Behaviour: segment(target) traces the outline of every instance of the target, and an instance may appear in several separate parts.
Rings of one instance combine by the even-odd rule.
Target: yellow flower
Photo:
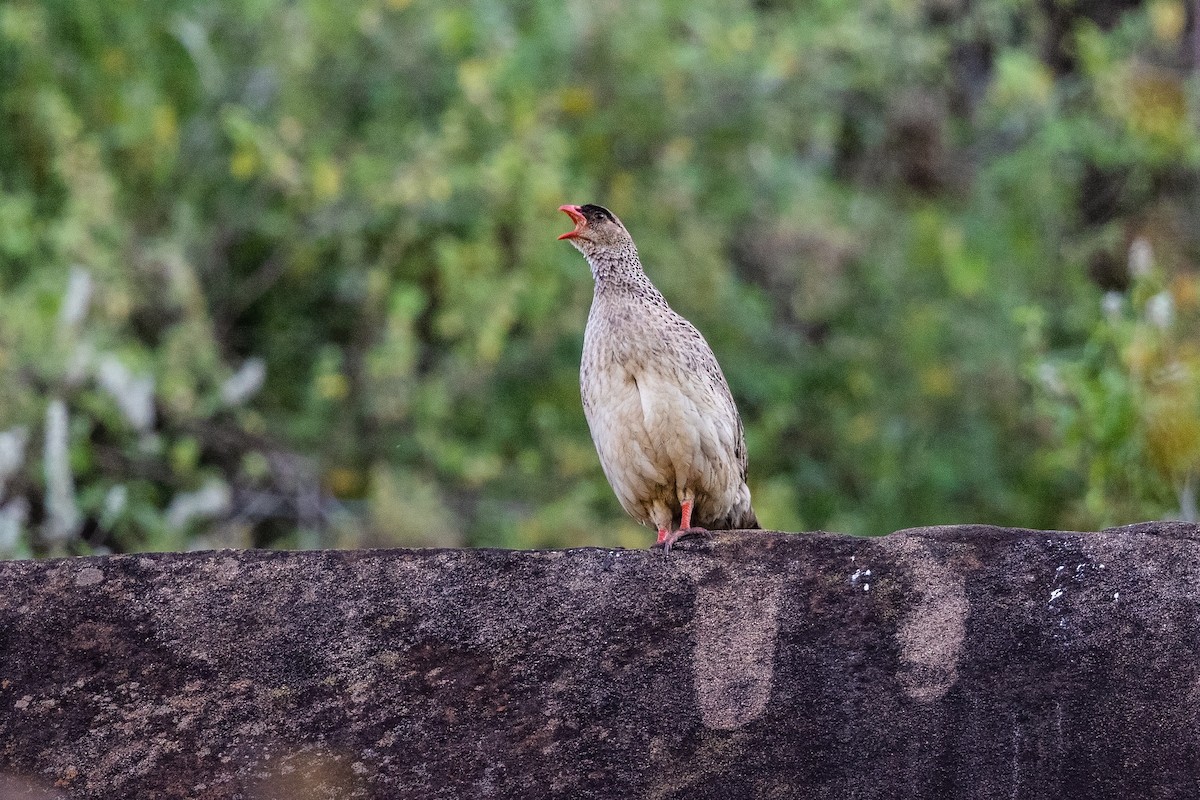
[[[345,398],[349,392],[349,383],[345,376],[339,373],[331,373],[322,375],[318,378],[317,385],[318,394],[323,400],[339,401]]]
[[[924,395],[935,398],[943,398],[951,396],[955,389],[955,381],[953,372],[947,367],[939,365],[926,368],[921,371],[919,378],[920,390]]]
[[[341,192],[342,178],[341,171],[335,163],[326,159],[322,159],[313,166],[312,173],[312,190],[315,198],[320,202],[335,198]]]
[[[1174,43],[1178,41],[1184,29],[1186,22],[1186,14],[1182,3],[1177,0],[1157,0],[1150,5],[1149,16],[1152,28],[1156,37],[1167,43]]]
[[[152,129],[155,142],[159,147],[174,146],[178,132],[178,124],[175,109],[169,105],[161,104],[154,108],[152,118]]]
[[[365,488],[366,477],[359,471],[344,467],[335,467],[327,471],[325,478],[327,486],[334,495],[341,498],[360,496]]]
[[[565,113],[572,115],[584,115],[593,111],[596,105],[594,95],[590,88],[582,86],[567,87],[562,91],[560,101],[562,109]]]
[[[260,162],[257,151],[247,148],[238,148],[230,159],[230,172],[233,177],[241,180],[245,180],[253,176],[259,170]]]
[[[483,105],[490,97],[492,70],[487,62],[482,59],[469,59],[459,63],[458,74],[458,83],[468,101],[475,105]]]

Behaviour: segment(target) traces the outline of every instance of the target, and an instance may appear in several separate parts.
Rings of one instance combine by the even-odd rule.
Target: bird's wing
[[[743,427],[727,382],[712,350],[697,329],[679,315],[669,311],[671,316],[659,346],[666,352],[640,369],[639,380],[647,423],[652,429],[660,416],[664,421],[663,440],[673,440],[671,447],[677,467],[700,466],[713,473],[710,477],[714,484],[744,483],[747,461]],[[673,421],[674,428],[667,430],[668,420]],[[680,418],[687,421],[687,425],[678,426]]]

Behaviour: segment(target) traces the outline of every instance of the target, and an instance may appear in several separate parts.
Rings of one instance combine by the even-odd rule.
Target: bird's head
[[[558,239],[567,240],[587,257],[606,251],[626,250],[632,247],[632,238],[618,218],[606,209],[598,205],[588,204],[583,206],[563,205],[558,209],[570,216],[575,225],[574,230],[561,234]]]

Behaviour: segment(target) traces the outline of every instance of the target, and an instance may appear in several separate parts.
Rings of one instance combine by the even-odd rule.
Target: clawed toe
[[[680,529],[660,537],[658,544],[663,545],[664,554],[668,554],[675,542],[682,538],[696,536],[704,536],[710,533],[707,529],[700,527],[690,527]]]

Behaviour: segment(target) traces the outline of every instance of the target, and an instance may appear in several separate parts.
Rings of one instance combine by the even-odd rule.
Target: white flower
[[[1153,251],[1149,242],[1144,238],[1139,236],[1133,240],[1130,246],[1128,256],[1128,267],[1129,273],[1135,280],[1149,275],[1154,261]]]
[[[150,376],[137,376],[117,358],[110,354],[105,354],[100,360],[96,370],[97,383],[112,396],[122,414],[136,430],[144,432],[151,429],[155,422],[154,391],[154,379]]]
[[[111,487],[105,495],[104,505],[102,517],[102,524],[106,527],[111,527],[125,510],[128,502],[128,488],[124,485],[118,484]]]
[[[1145,309],[1145,316],[1150,323],[1161,330],[1166,330],[1171,324],[1173,320],[1173,299],[1169,292],[1163,291],[1151,297],[1147,302]]]
[[[1111,322],[1115,321],[1120,318],[1124,307],[1124,303],[1125,299],[1122,293],[1114,291],[1109,291],[1104,294],[1101,305],[1105,317]]]
[[[172,499],[166,511],[166,522],[172,529],[180,529],[194,519],[208,519],[217,518],[227,514],[232,507],[232,493],[229,487],[220,480],[212,479],[196,491],[178,493]]]
[[[239,370],[222,384],[221,391],[222,400],[226,406],[241,406],[257,393],[264,383],[266,372],[266,367],[263,359],[255,357],[247,359]]]
[[[89,272],[81,266],[75,265],[71,269],[60,312],[60,324],[66,330],[71,331],[78,327],[86,315],[94,287],[93,281]]]
[[[69,441],[69,416],[66,404],[62,399],[56,397],[48,403],[45,420],[44,467],[46,490],[45,504],[46,516],[42,528],[45,541],[55,544],[64,543],[77,535],[82,519],[76,502],[74,482],[70,464]]]
[[[11,557],[21,540],[29,514],[30,509],[29,502],[23,497],[17,497],[0,507],[0,555]]]
[[[1060,375],[1056,366],[1049,362],[1042,362],[1037,369],[1037,377],[1043,388],[1052,394],[1058,396],[1064,396],[1067,392],[1067,388]]]
[[[29,437],[29,428],[25,426],[18,426],[5,431],[0,431],[0,488],[1,490],[6,479],[20,468],[24,461],[25,448]]]

